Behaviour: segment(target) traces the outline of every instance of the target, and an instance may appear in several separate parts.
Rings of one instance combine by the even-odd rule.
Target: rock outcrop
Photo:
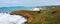
[[[33,18],[32,19],[32,15],[29,15],[31,14],[24,12],[26,11],[20,10],[22,11],[17,11],[9,13],[12,15],[22,15],[23,17],[27,17],[27,22],[25,23],[27,23],[31,22]]]

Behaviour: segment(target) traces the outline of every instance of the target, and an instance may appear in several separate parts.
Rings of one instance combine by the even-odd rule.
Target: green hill
[[[38,11],[34,11],[22,10],[12,12],[9,14],[21,15],[26,16],[27,15],[28,17],[29,20],[29,16],[28,14],[30,14],[32,16],[30,18],[33,18],[30,20],[31,22],[28,21],[27,24],[56,24],[60,24],[60,6],[54,6],[54,9],[53,7],[49,9],[45,10],[46,9]],[[27,14],[25,13],[29,13]],[[22,15],[22,13],[23,13],[23,14]],[[30,23],[28,23],[28,22],[29,22]]]

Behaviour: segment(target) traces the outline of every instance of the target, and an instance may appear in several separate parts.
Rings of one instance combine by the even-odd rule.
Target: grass
[[[55,6],[57,7],[45,10],[36,11],[32,11],[22,10],[23,11],[26,13],[32,14],[30,15],[34,18],[33,19],[30,23],[27,24],[60,24],[60,6]]]

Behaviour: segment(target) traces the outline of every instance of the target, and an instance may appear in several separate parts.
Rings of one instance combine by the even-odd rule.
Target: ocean
[[[28,20],[27,19],[19,15],[10,15],[9,13],[14,11],[21,10],[31,10],[33,8],[29,7],[24,7],[20,6],[22,7],[18,6],[14,7],[16,6],[12,7],[0,7],[0,24],[26,24],[24,23]]]
[[[24,7],[19,6],[15,7],[0,7],[0,13],[4,13],[9,12],[20,10],[32,10],[34,8],[30,7]]]

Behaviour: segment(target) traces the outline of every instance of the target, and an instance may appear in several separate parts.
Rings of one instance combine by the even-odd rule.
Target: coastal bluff
[[[13,15],[22,15],[23,17],[27,17],[27,21],[26,24],[60,24],[60,6],[55,6],[50,9],[37,11],[33,11],[23,10],[14,11],[9,14]]]

